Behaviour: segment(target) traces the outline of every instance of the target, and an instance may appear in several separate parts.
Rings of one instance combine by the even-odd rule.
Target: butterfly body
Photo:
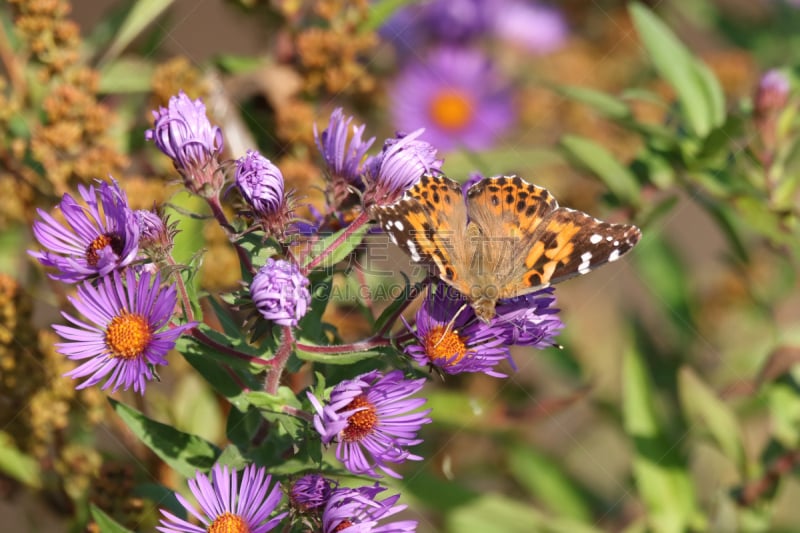
[[[497,301],[536,291],[574,276],[587,273],[596,267],[619,258],[637,243],[642,233],[635,226],[601,221],[583,212],[561,207],[549,192],[516,176],[484,178],[463,193],[460,184],[444,176],[426,175],[395,204],[375,208],[372,213],[392,241],[408,253],[413,261],[435,266],[439,277],[466,297],[481,320],[488,323],[494,317]]]

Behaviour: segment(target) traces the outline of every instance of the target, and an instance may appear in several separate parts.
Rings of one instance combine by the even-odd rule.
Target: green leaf
[[[448,175],[456,177],[463,176],[464,181],[471,172],[479,171],[486,176],[505,175],[527,172],[537,167],[561,163],[561,159],[557,151],[551,148],[509,147],[501,147],[477,153],[466,149],[458,150],[447,153],[444,169]]]
[[[508,461],[509,471],[512,477],[529,492],[532,497],[541,502],[556,515],[573,518],[584,522],[592,520],[592,512],[579,488],[565,473],[553,459],[542,454],[535,449],[526,444],[517,443],[511,446],[508,452]]]
[[[677,94],[682,114],[692,132],[699,137],[704,137],[715,127],[720,125],[724,119],[724,101],[718,81],[710,72],[707,67],[694,58],[690,52],[664,23],[648,8],[640,4],[631,4],[630,10],[637,32],[656,69],[675,90]]]
[[[10,477],[31,488],[40,489],[42,486],[41,474],[38,461],[22,452],[15,446],[11,436],[4,432],[0,432],[0,472]]]
[[[571,135],[566,135],[560,140],[560,145],[566,152],[569,157],[579,165],[588,169],[600,178],[612,193],[624,204],[638,206],[640,202],[640,189],[635,175],[626,167],[619,162],[610,152],[600,145],[587,138]]]
[[[623,417],[624,427],[634,446],[633,472],[639,492],[649,514],[649,522],[653,531],[657,533],[679,533],[691,530],[695,516],[694,490],[685,461],[677,455],[676,446],[665,436],[656,412],[652,386],[645,366],[639,353],[631,347],[623,357]]]
[[[381,26],[390,19],[393,14],[399,9],[407,5],[414,3],[415,0],[380,0],[371,3],[368,13],[368,18],[360,24],[359,31],[362,32],[375,30]]]
[[[489,493],[455,510],[446,517],[446,531],[450,532],[491,533],[500,531],[504,533],[597,533],[601,530],[571,520],[558,517],[549,517],[528,503],[518,502],[498,494]]]
[[[152,90],[151,80],[156,68],[150,63],[138,58],[122,58],[105,66],[100,72],[99,92],[103,94],[144,93]]]
[[[124,527],[118,523],[102,510],[93,503],[90,503],[90,508],[91,514],[101,533],[133,533],[132,531]]]
[[[606,93],[585,87],[575,86],[561,86],[556,88],[557,92],[564,96],[585,104],[591,107],[605,116],[615,120],[619,120],[632,118],[632,114],[630,109],[626,103]]]
[[[349,365],[366,359],[394,353],[394,349],[387,347],[379,347],[364,351],[354,352],[327,353],[311,352],[296,348],[295,353],[298,358],[302,360],[335,365]]]
[[[316,268],[329,269],[345,259],[354,250],[360,245],[365,235],[371,227],[371,224],[366,223],[351,233],[326,257],[322,261]],[[319,252],[310,254],[309,260],[330,248],[343,235],[348,234],[351,228],[347,227],[339,231],[324,238],[320,241],[314,244],[314,251]]]
[[[161,485],[154,483],[143,483],[134,487],[133,491],[133,495],[148,499],[153,502],[159,507],[167,510],[177,516],[184,519],[186,518],[186,510],[176,497],[173,491]]]
[[[252,384],[247,379],[252,375],[248,372],[237,372],[236,368],[249,367],[250,364],[229,356],[222,354],[190,337],[184,336],[177,341],[176,346],[184,357],[212,386],[217,392],[223,396],[235,407],[241,411],[246,410],[248,405],[242,391],[242,382],[247,386]],[[227,371],[225,366],[230,367]],[[234,373],[235,377],[230,374]]]
[[[112,407],[133,433],[159,457],[175,470],[185,477],[193,477],[197,470],[206,471],[212,467],[221,452],[217,447],[205,440],[197,436],[181,432],[169,425],[152,420],[140,412],[109,397]]]
[[[695,373],[690,367],[685,366],[680,369],[678,377],[678,390],[683,410],[688,420],[692,422],[692,429],[706,429],[724,455],[732,461],[742,475],[746,474],[746,458],[743,445],[741,429],[735,416],[728,405],[721,401],[717,396]]]
[[[131,7],[124,21],[116,34],[114,39],[109,46],[99,62],[101,68],[117,58],[122,51],[148,26],[169,7],[170,7],[174,0],[137,0]]]
[[[27,243],[26,236],[26,232],[21,225],[17,226],[6,226],[0,233],[0,271],[12,275],[21,271],[23,258],[28,259],[27,255],[21,252]]]

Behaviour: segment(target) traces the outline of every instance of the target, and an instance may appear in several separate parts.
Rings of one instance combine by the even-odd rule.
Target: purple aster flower
[[[399,133],[397,138],[387,139],[380,153],[367,159],[365,163],[367,184],[364,196],[364,205],[389,205],[396,201],[419,180],[423,174],[437,171],[441,168],[442,160],[437,158],[437,150],[430,144],[417,138],[423,133],[425,129],[419,129],[407,135]]]
[[[171,158],[176,169],[184,178],[185,185],[193,192],[200,193],[207,197],[216,196],[222,187],[223,177],[218,170],[218,158],[223,148],[223,137],[220,127],[212,126],[207,117],[205,106],[201,99],[192,100],[181,90],[178,95],[170,98],[167,108],[160,107],[158,111],[153,111],[154,127],[145,131],[145,139],[155,142],[158,149]]]
[[[329,125],[320,135],[315,124],[314,133],[316,144],[325,161],[335,203],[340,205],[351,196],[353,188],[363,190],[362,170],[361,166],[367,151],[375,141],[374,137],[362,141],[365,125],[353,125],[352,134],[348,140],[348,129],[354,117],[343,115],[342,108],[336,108],[331,115]]]
[[[414,334],[417,342],[405,346],[405,352],[421,365],[432,366],[447,374],[455,374],[465,372],[482,372],[495,377],[506,377],[506,375],[492,370],[501,361],[507,360],[513,365],[508,347],[504,343],[506,328],[497,326],[495,321],[488,325],[477,319],[473,310],[459,292],[441,283],[431,293],[416,315],[416,330]]]
[[[270,488],[271,476],[266,474],[266,468],[253,465],[246,467],[242,473],[241,485],[236,471],[217,464],[213,467],[210,478],[198,471],[194,480],[188,480],[188,486],[200,505],[200,512],[182,496],[176,492],[175,496],[184,508],[200,522],[202,526],[195,525],[162,509],[163,516],[157,529],[163,533],[221,533],[225,532],[264,533],[271,531],[285,518],[286,512],[270,517],[280,503],[282,496],[279,482]]]
[[[327,503],[323,512],[322,533],[395,533],[416,531],[417,521],[411,520],[403,520],[379,525],[379,521],[387,518],[405,509],[407,505],[395,505],[400,496],[399,494],[380,500],[376,500],[376,496],[387,489],[377,484],[373,486],[367,486],[354,489],[345,488],[334,491]]]
[[[517,43],[532,52],[544,54],[555,51],[565,43],[568,36],[568,30],[566,22],[561,12],[557,8],[520,0],[507,0],[493,10],[493,15],[491,21],[493,31],[500,38]]]
[[[257,308],[263,317],[280,325],[295,327],[308,310],[311,302],[311,297],[308,287],[310,282],[302,273],[295,263],[279,259],[275,260],[270,257],[264,266],[260,268],[254,277],[250,287],[251,297]]]
[[[493,69],[487,58],[476,50],[457,48],[440,48],[430,54],[426,61],[409,64],[401,73],[390,91],[395,124],[400,130],[425,126],[430,142],[444,151],[463,146],[471,150],[479,150],[491,147],[500,135],[511,127],[514,121],[514,111],[510,92],[502,76]]]
[[[98,181],[99,187],[78,185],[80,195],[86,205],[80,205],[70,194],[64,194],[58,207],[70,229],[42,210],[37,211],[42,220],[33,223],[33,233],[41,245],[50,251],[29,251],[30,255],[36,258],[43,266],[56,268],[58,272],[49,277],[68,283],[74,283],[97,276],[104,276],[131,263],[137,256],[140,229],[137,219],[128,205],[127,198],[115,180],[111,184]]]
[[[294,481],[289,491],[289,498],[293,507],[304,513],[317,510],[324,506],[328,500],[332,492],[337,486],[335,482],[318,474],[308,474]]]
[[[554,338],[564,326],[558,315],[559,309],[552,307],[555,302],[554,287],[549,287],[533,293],[498,302],[496,309],[496,315],[491,325],[506,345],[517,345],[532,346],[540,349],[554,346]]]
[[[78,286],[76,298],[68,297],[72,304],[87,320],[79,320],[66,313],[61,313],[72,325],[53,325],[54,330],[66,341],[55,345],[58,351],[73,360],[84,362],[65,375],[74,378],[88,378],[76,388],[81,389],[92,386],[104,380],[103,390],[113,386],[113,393],[121,386],[127,391],[132,385],[135,392],[144,393],[146,382],[154,378],[154,365],[167,365],[165,357],[174,346],[177,337],[197,323],[189,323],[162,330],[173,316],[177,300],[175,287],[160,288],[160,276],[143,272],[139,278],[129,268],[124,279],[117,271],[100,279],[95,288],[89,280]]]
[[[389,475],[395,477],[402,477],[389,468],[387,463],[400,463],[406,460],[421,460],[420,456],[412,455],[406,448],[422,442],[415,436],[423,424],[432,422],[426,415],[431,411],[411,412],[424,404],[426,400],[422,398],[407,398],[422,388],[426,379],[406,380],[401,371],[395,370],[384,375],[377,371],[372,371],[350,380],[346,380],[333,387],[328,405],[324,406],[309,392],[309,398],[317,412],[314,419],[314,425],[326,445],[337,439],[336,456],[352,473],[379,476],[375,469],[379,468]]]

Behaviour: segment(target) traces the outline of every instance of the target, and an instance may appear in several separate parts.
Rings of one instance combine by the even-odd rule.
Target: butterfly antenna
[[[445,330],[442,334],[440,338],[433,347],[437,347],[452,330],[455,322],[458,317],[462,311],[466,308],[468,304],[464,303],[456,312],[452,318],[449,322]]]

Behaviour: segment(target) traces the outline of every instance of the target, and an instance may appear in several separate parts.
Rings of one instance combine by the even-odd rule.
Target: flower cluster
[[[196,323],[190,322],[164,330],[172,320],[177,306],[177,290],[174,284],[162,287],[160,274],[153,276],[142,268],[146,247],[158,241],[164,249],[170,249],[173,233],[156,214],[145,211],[133,211],[117,182],[112,180],[87,187],[80,186],[79,191],[83,205],[67,193],[63,196],[59,209],[68,227],[46,212],[38,211],[42,220],[34,222],[33,234],[46,250],[29,252],[43,265],[57,270],[48,274],[54,279],[68,283],[78,283],[77,296],[67,298],[84,318],[78,318],[63,312],[64,317],[71,325],[53,325],[54,329],[64,341],[55,345],[60,353],[82,364],[65,375],[77,379],[86,379],[77,388],[82,389],[105,381],[101,388],[122,389],[144,393],[146,382],[157,378],[154,367],[167,364],[165,356],[175,345],[176,339]]]

